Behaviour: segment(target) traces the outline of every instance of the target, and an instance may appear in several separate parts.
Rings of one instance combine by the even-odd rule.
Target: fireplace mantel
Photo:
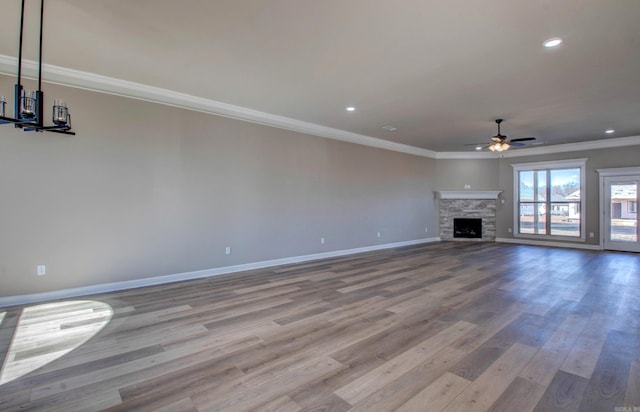
[[[479,191],[463,190],[461,191],[437,191],[435,192],[440,199],[462,199],[466,200],[471,199],[498,199],[499,194],[503,191]]]

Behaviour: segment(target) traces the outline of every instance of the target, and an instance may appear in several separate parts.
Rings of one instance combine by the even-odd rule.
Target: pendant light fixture
[[[7,102],[4,96],[0,97],[0,123],[8,124],[13,123],[16,128],[20,128],[26,131],[35,131],[40,132],[44,131],[75,135],[75,132],[71,131],[71,118],[67,105],[62,101],[54,100],[52,118],[53,125],[45,126],[43,105],[44,95],[42,91],[42,60],[43,30],[44,0],[41,0],[39,32],[38,86],[37,91],[26,91],[22,85],[22,62],[23,40],[25,5],[25,0],[21,0],[20,30],[19,37],[17,81],[14,90],[14,117],[7,117]]]

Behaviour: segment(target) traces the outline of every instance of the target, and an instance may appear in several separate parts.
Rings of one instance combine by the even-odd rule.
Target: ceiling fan
[[[466,146],[476,146],[480,148],[479,150],[487,148],[492,151],[496,151],[501,152],[507,150],[512,146],[516,147],[520,147],[526,145],[522,142],[531,141],[537,139],[534,137],[529,137],[512,139],[508,140],[506,135],[501,135],[500,125],[505,120],[501,119],[495,119],[498,129],[498,134],[490,138],[491,143],[481,146],[483,144],[469,144]]]

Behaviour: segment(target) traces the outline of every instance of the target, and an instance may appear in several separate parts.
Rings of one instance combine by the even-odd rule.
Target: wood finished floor
[[[0,385],[0,410],[219,411],[598,411],[627,412],[640,407],[640,255],[489,243],[443,242],[351,256],[70,300],[51,306],[0,308],[0,362],[11,373],[48,361],[34,371]],[[83,332],[98,333],[83,344]],[[110,320],[104,303],[113,307],[113,316]]]

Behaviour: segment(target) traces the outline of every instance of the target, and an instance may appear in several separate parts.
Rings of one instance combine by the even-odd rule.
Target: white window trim
[[[585,185],[586,167],[587,158],[580,158],[578,159],[571,159],[555,161],[533,162],[526,163],[510,164],[513,168],[514,201],[513,202],[514,207],[513,214],[513,236],[518,238],[542,239],[568,241],[575,241],[586,242],[586,189]],[[580,237],[562,236],[546,234],[525,234],[519,233],[519,212],[518,208],[519,204],[519,171],[546,169],[567,169],[569,168],[580,168],[580,204],[581,208],[580,215]]]

